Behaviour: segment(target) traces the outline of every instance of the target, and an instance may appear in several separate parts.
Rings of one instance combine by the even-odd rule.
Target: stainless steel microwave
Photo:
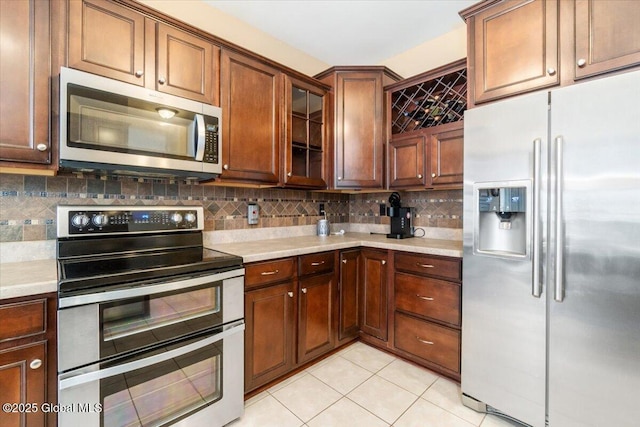
[[[60,166],[79,171],[155,177],[177,177],[202,180],[211,179],[221,172],[221,108],[155,91],[80,71],[63,67],[60,74]]]

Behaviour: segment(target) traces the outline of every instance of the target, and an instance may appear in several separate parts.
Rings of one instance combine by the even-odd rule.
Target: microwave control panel
[[[205,148],[203,162],[210,163],[219,164],[219,126],[217,117],[205,117]]]

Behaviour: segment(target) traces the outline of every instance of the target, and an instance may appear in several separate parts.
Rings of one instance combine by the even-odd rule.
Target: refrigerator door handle
[[[563,224],[562,225],[563,214],[563,137],[559,136],[555,138],[555,167],[556,171],[555,176],[556,181],[555,186],[556,193],[555,214],[555,275],[554,298],[556,302],[562,302],[564,298],[563,277],[563,253],[564,247]]]
[[[541,245],[540,214],[540,194],[541,172],[541,138],[536,138],[533,142],[533,170],[534,174],[533,185],[533,236],[532,255],[533,260],[532,265],[533,270],[532,275],[532,295],[540,299],[542,292],[542,287],[540,273],[540,249]]]

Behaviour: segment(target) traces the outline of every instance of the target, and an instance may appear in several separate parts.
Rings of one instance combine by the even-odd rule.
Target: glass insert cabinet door
[[[285,183],[296,186],[318,187],[322,188],[326,186],[324,175],[324,155],[326,99],[326,92],[300,81],[289,79],[287,102],[287,122],[288,126],[287,133],[288,138],[285,163],[287,166]]]

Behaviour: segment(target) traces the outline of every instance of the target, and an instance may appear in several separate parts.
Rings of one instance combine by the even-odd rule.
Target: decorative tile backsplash
[[[58,204],[73,205],[201,205],[205,209],[205,231],[312,225],[319,219],[319,204],[324,203],[327,217],[332,223],[389,224],[389,217],[380,216],[379,203],[388,204],[389,193],[358,194],[354,195],[286,189],[235,188],[159,179],[109,178],[91,176],[61,175],[53,177],[1,174],[0,179],[0,242],[51,240],[56,239],[56,208]],[[415,226],[454,228],[462,228],[462,190],[402,192],[403,206],[415,206]],[[247,225],[247,202],[256,202],[260,207],[259,225]]]

